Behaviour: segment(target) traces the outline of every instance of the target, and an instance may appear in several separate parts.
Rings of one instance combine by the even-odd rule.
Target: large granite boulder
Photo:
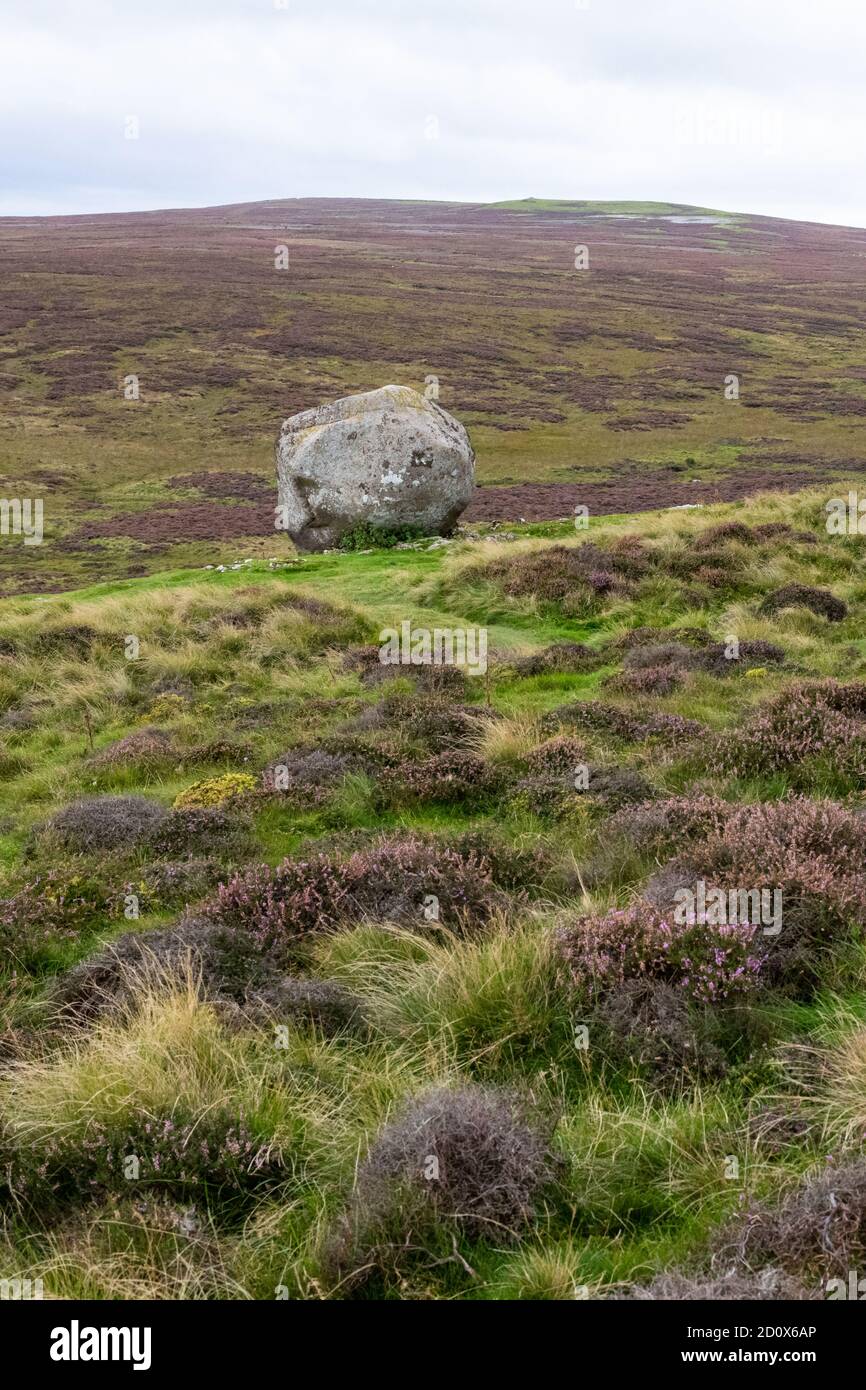
[[[278,523],[303,550],[324,550],[337,544],[341,535],[363,521],[382,528],[410,524],[428,534],[447,533],[468,504],[474,488],[475,455],[464,427],[432,400],[407,387],[389,385],[372,392],[349,396],[291,417],[283,423],[277,443]]]

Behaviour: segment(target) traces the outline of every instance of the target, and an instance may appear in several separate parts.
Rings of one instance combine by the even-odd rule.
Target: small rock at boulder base
[[[388,385],[371,392],[348,396],[288,418],[281,427],[276,450],[278,485],[277,523],[301,549],[316,551],[335,547],[344,533],[362,522],[385,529],[409,524],[428,534],[447,534],[466,507],[473,494],[475,455],[464,427],[434,401],[407,387]]]

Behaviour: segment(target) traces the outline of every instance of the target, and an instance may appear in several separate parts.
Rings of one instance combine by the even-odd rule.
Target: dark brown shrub
[[[146,728],[128,735],[103,749],[90,759],[91,766],[99,770],[122,768],[127,766],[150,770],[179,761],[179,755],[169,734],[157,728]]]
[[[804,608],[832,622],[840,622],[847,616],[848,610],[847,605],[828,591],[800,584],[793,583],[784,586],[767,596],[760,605],[759,612],[765,615],[772,615],[786,609],[797,607]]]
[[[746,545],[752,544],[753,532],[750,527],[740,522],[732,521],[708,527],[699,533],[694,540],[695,549],[704,549],[711,548],[719,543],[735,542]]]
[[[539,775],[547,773],[574,773],[579,766],[586,763],[587,757],[586,745],[582,740],[566,735],[558,735],[546,741],[531,752],[525,761],[531,773]]]
[[[510,802],[515,811],[528,811],[544,819],[558,819],[574,812],[583,800],[610,809],[635,801],[646,801],[652,794],[652,787],[639,773],[631,769],[589,764],[583,764],[587,774],[578,781],[579,768],[572,768],[566,773],[548,772],[525,778],[516,783],[511,793]]]
[[[439,752],[449,750],[467,739],[475,730],[479,719],[495,717],[485,707],[453,703],[436,696],[414,696],[411,709],[408,700],[404,701],[401,710],[394,712],[408,738],[423,743],[430,751]]]
[[[585,732],[610,735],[626,742],[641,742],[651,739],[657,739],[666,744],[686,743],[706,734],[706,727],[697,721],[686,719],[676,714],[656,713],[638,715],[615,706],[595,701],[580,701],[558,707],[543,717],[542,728],[554,732],[564,726]]]
[[[460,666],[444,664],[413,667],[409,668],[416,680],[416,687],[434,695],[438,695],[452,699],[465,699],[469,694],[471,687],[469,678]]]
[[[286,1023],[312,1026],[325,1037],[335,1037],[346,1032],[364,1037],[369,1030],[364,1003],[356,995],[336,981],[282,976],[252,991],[239,1007],[235,1021],[245,1026],[252,1022],[264,1025]]]
[[[209,997],[242,1000],[251,988],[260,987],[275,975],[276,970],[250,938],[200,918],[191,918],[174,927],[157,931],[129,932],[52,980],[46,998],[64,1022],[82,1027],[132,1000],[142,978],[155,970],[162,978],[182,978],[189,969],[201,981],[202,991]]]
[[[553,732],[564,726],[591,733],[610,734],[628,741],[632,739],[640,721],[632,714],[615,706],[595,701],[579,701],[554,708],[542,719],[542,727]]]
[[[0,963],[13,970],[28,969],[38,965],[44,953],[63,940],[74,940],[95,928],[109,911],[108,892],[93,874],[76,873],[65,868],[54,868],[45,872],[36,874],[9,897],[0,899]]]
[[[412,681],[416,689],[453,698],[462,698],[469,692],[469,681],[462,667],[452,664],[399,664],[381,661],[379,647],[370,646],[352,649],[344,660],[345,669],[356,671],[365,687],[374,687],[396,679],[407,679]]]
[[[53,652],[77,659],[86,659],[90,654],[94,645],[100,640],[111,640],[87,625],[79,624],[67,624],[59,626],[44,628],[39,631],[37,641],[40,650]],[[122,643],[119,637],[115,640],[122,651]]]
[[[720,1234],[717,1245],[719,1263],[732,1262],[745,1270],[756,1270],[770,1264],[790,1272],[823,1280],[840,1277],[847,1284],[849,1270],[863,1270],[866,1260],[866,1160],[857,1156],[840,1167],[832,1166],[809,1179],[779,1203],[759,1203],[744,1212]]]
[[[636,648],[671,643],[683,644],[692,647],[703,647],[712,644],[712,636],[703,628],[693,627],[662,629],[647,627],[637,627],[628,630],[610,644],[610,649],[619,652],[629,652]]]
[[[129,1186],[123,1159],[132,1154],[139,1159],[141,1180],[151,1189],[185,1196],[207,1191],[210,1203],[220,1203],[271,1190],[288,1176],[274,1147],[248,1128],[244,1116],[210,1108],[202,1114],[192,1115],[174,1107],[169,1113],[153,1114],[146,1110],[121,1110],[114,1122],[90,1121],[85,1142],[65,1131],[49,1141],[15,1150],[4,1174],[13,1200],[44,1216],[63,1210],[86,1196],[104,1199],[109,1193],[126,1194]]]
[[[560,642],[547,647],[542,650],[517,659],[510,663],[517,675],[526,677],[554,673],[583,673],[595,670],[605,660],[599,653],[582,643]]]
[[[701,794],[678,796],[639,804],[623,808],[605,822],[601,834],[606,843],[627,843],[631,849],[639,854],[656,857],[665,856],[696,840],[704,839],[723,828],[731,814],[737,809],[734,804]]]
[[[217,858],[189,858],[173,861],[162,860],[142,866],[139,877],[126,883],[108,902],[112,916],[122,918],[127,897],[134,894],[139,900],[140,911],[155,912],[177,907],[186,907],[204,897],[215,889],[226,871]]]
[[[414,802],[439,802],[469,806],[478,806],[489,802],[501,788],[502,780],[500,774],[479,756],[464,750],[456,750],[439,753],[417,762],[405,761],[396,767],[383,769],[379,775],[377,792],[385,805],[398,805]]]
[[[214,857],[224,860],[241,860],[249,856],[255,844],[249,817],[238,808],[211,807],[170,811],[148,836],[146,844],[149,854],[174,860],[184,857]]]
[[[251,761],[254,755],[252,745],[227,739],[216,739],[183,751],[183,762],[185,767],[195,767],[216,764],[223,764],[239,770]]]
[[[401,1269],[436,1258],[443,1235],[451,1254],[454,1236],[500,1244],[511,1242],[532,1226],[545,1190],[558,1170],[548,1140],[515,1097],[475,1085],[429,1091],[414,1100],[381,1131],[360,1168],[349,1206],[332,1239],[328,1261],[333,1276],[356,1283],[373,1276],[399,1278]]]
[[[714,589],[732,589],[741,582],[741,572],[748,558],[740,552],[718,545],[717,548],[695,546],[687,550],[667,552],[664,561],[665,572],[672,578],[688,582],[706,585]]]
[[[696,653],[682,643],[672,641],[659,644],[645,643],[628,650],[623,663],[628,670],[639,670],[663,667],[677,667],[688,670],[695,658]]]
[[[262,775],[263,790],[314,805],[322,805],[332,791],[341,784],[350,773],[367,771],[370,762],[356,753],[336,753],[320,748],[298,748],[285,753],[266,769]]]
[[[654,645],[669,639],[670,635],[667,631],[651,627],[641,626],[627,630],[610,643],[610,650],[617,652],[626,652],[639,647],[649,645]]]
[[[675,859],[654,872],[643,887],[642,900],[663,916],[671,915],[675,910],[678,891],[684,889],[694,891],[697,877],[691,863],[686,860]]]
[[[823,1291],[818,1287],[807,1285],[778,1269],[769,1267],[757,1273],[732,1269],[709,1275],[687,1273],[674,1271],[658,1275],[649,1286],[634,1286],[628,1292],[616,1297],[633,1300],[674,1301],[806,1301],[824,1299]]]
[[[356,726],[352,725],[322,738],[320,745],[321,752],[348,761],[347,771],[362,771],[374,776],[379,769],[397,766],[405,754],[400,751],[399,743],[396,749],[373,742],[362,733],[350,732]]]
[[[41,828],[68,849],[75,852],[89,852],[133,847],[152,837],[168,816],[165,808],[156,801],[137,795],[83,797],[60,810]]]
[[[479,571],[480,577],[493,580],[510,596],[533,597],[541,601],[561,605],[568,611],[577,602],[576,610],[585,605],[590,611],[596,606],[598,598],[615,588],[624,588],[649,568],[651,552],[644,552],[640,544],[603,550],[591,542],[575,547],[557,545],[496,561]]]
[[[485,864],[493,882],[500,890],[517,895],[536,893],[546,887],[557,871],[557,865],[546,850],[535,842],[528,844],[522,842],[517,844],[486,829],[471,829],[457,835],[452,842],[452,848],[462,858]]]
[[[627,1065],[639,1068],[658,1083],[678,1085],[722,1077],[728,1068],[724,1051],[701,1022],[683,991],[664,981],[637,978],[626,981],[606,994],[590,1017],[589,1025],[591,1037],[604,1055],[617,1066]]]
[[[605,683],[607,688],[619,694],[634,695],[653,695],[666,696],[672,693],[682,685],[684,678],[682,670],[672,666],[649,666],[638,669],[625,671],[608,679]]]
[[[385,728],[396,730],[408,740],[422,744],[431,751],[443,751],[463,742],[476,728],[479,719],[496,717],[486,707],[454,703],[437,696],[416,693],[412,695],[390,695],[365,709],[346,729],[351,732],[370,732]]]
[[[623,664],[630,672],[651,668],[685,671],[700,671],[719,676],[726,676],[753,664],[782,664],[785,659],[785,651],[775,644],[761,640],[752,641],[746,640],[739,644],[738,657],[728,656],[727,644],[708,641],[696,649],[679,642],[671,642],[657,645],[645,644],[628,651]]]
[[[367,645],[348,648],[343,655],[342,664],[343,670],[357,673],[362,676],[380,666],[380,650],[378,646],[371,644]]]
[[[698,721],[686,718],[677,714],[658,712],[645,715],[635,724],[632,735],[634,741],[645,742],[655,740],[666,745],[687,745],[705,736],[707,731],[705,726]]]
[[[738,657],[727,656],[727,646],[723,643],[713,644],[702,651],[694,654],[691,669],[703,671],[719,677],[725,677],[755,665],[779,665],[784,664],[786,657],[784,650],[776,644],[760,639],[739,642]]]
[[[761,541],[790,536],[794,534],[791,527],[787,523],[781,522],[771,522],[758,525],[752,529],[752,535]],[[811,533],[807,533],[813,539]]]
[[[37,721],[35,714],[32,710],[25,708],[8,709],[0,718],[0,729],[12,734],[26,733],[36,725]]]
[[[624,536],[614,541],[608,550],[599,552],[599,556],[605,558],[606,565],[619,575],[636,580],[648,573],[658,563],[658,555],[637,536]]]
[[[606,808],[613,809],[627,804],[648,801],[653,795],[653,788],[639,772],[629,768],[591,764],[589,768],[588,788],[585,795],[603,802]]]
[[[557,820],[577,811],[581,799],[587,793],[577,791],[574,784],[574,772],[570,775],[559,772],[547,772],[520,779],[511,790],[508,801],[511,811],[518,814],[528,812],[544,820]]]

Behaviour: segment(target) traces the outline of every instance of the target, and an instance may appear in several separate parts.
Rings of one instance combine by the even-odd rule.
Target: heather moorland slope
[[[480,490],[468,520],[550,520],[586,504],[594,515],[740,497],[766,487],[794,487],[861,470],[866,391],[862,346],[866,231],[660,204],[568,203],[531,199],[496,205],[305,199],[143,214],[0,219],[0,472],[6,497],[43,497],[49,545],[20,552],[0,544],[1,592],[50,590],[225,558],[239,548],[259,558],[283,552],[273,533],[273,443],[282,418],[328,399],[394,382],[420,387],[435,376],[441,403],[470,428],[478,455]],[[138,378],[138,399],[126,399],[124,381]],[[725,395],[725,380],[738,377],[739,398]]]

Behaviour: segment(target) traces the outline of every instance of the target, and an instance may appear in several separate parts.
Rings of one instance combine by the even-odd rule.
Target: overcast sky
[[[866,6],[853,0],[395,0],[0,0],[0,215],[135,210],[305,196],[357,196],[485,201],[514,197],[652,199],[866,226],[866,81]]]

